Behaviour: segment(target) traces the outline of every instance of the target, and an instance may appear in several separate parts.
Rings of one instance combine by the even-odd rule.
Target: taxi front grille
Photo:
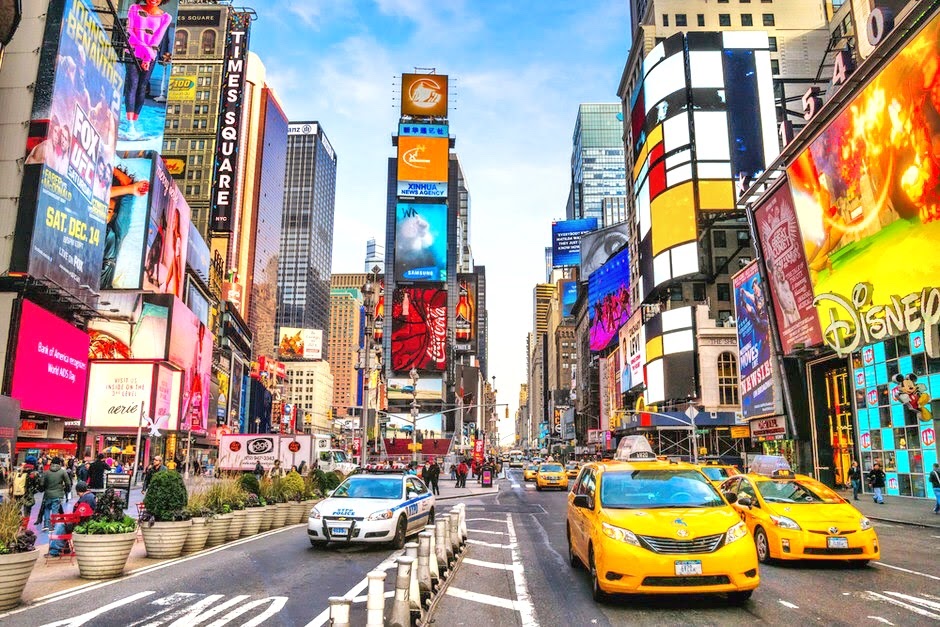
[[[714,552],[721,544],[724,534],[716,534],[688,540],[678,540],[670,538],[650,536],[638,536],[642,544],[648,549],[656,553],[673,554],[701,554]]]
[[[641,586],[658,587],[682,587],[713,586],[726,585],[730,583],[729,577],[725,575],[714,575],[710,576],[653,576],[645,577],[642,582]]]
[[[864,553],[864,549],[860,547],[854,548],[824,548],[806,547],[804,549],[804,553],[810,555],[858,555]]]

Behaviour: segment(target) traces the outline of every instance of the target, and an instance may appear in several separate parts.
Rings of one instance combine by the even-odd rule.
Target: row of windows
[[[746,27],[754,26],[753,14],[748,13],[740,15],[741,26]],[[775,26],[775,18],[774,14],[761,14],[763,27],[771,27]],[[688,19],[686,14],[675,14],[675,27],[688,27]],[[732,27],[731,14],[719,14],[719,26],[724,27]],[[697,27],[706,27],[705,14],[697,14]],[[670,22],[670,15],[664,13],[662,16],[662,25],[669,28]]]
[[[167,117],[165,123],[165,128],[168,129],[178,130],[181,128],[185,129],[188,127],[180,125],[180,118],[172,117]],[[193,119],[189,128],[194,129],[209,129],[209,122],[207,118],[202,118],[200,119]]]

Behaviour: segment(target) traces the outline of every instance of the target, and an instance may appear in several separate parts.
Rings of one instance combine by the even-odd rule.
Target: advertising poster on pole
[[[735,302],[739,351],[739,383],[742,411],[746,419],[761,417],[778,413],[774,387],[772,343],[767,298],[757,262],[753,261],[732,278]]]

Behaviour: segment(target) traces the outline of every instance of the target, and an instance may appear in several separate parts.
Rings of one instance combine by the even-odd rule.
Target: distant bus
[[[521,450],[515,449],[517,450],[509,450],[509,468],[520,468],[524,467],[524,452]]]

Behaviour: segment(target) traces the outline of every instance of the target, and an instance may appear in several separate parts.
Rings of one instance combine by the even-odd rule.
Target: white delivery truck
[[[221,436],[219,445],[218,466],[221,470],[253,471],[259,461],[266,472],[273,467],[275,460],[280,460],[282,467],[288,470],[293,466],[300,466],[301,462],[306,462],[306,468],[312,468],[315,462],[320,469],[327,472],[336,470],[348,474],[357,467],[342,449],[331,449],[331,440],[329,436],[301,434],[282,435],[274,434],[230,434]]]

